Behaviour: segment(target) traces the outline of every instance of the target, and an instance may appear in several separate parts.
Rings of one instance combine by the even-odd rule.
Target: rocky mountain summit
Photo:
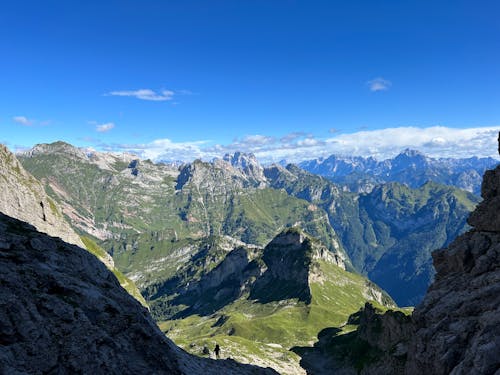
[[[177,347],[159,330],[146,309],[121,288],[116,278],[97,258],[80,248],[39,232],[32,226],[0,213],[0,374],[37,373],[149,374],[273,374],[272,370],[237,364],[231,360],[214,361],[191,356]]]
[[[434,158],[427,156],[416,150],[406,149],[393,158],[379,161],[371,157],[344,156],[332,155],[327,158],[320,158],[302,162],[298,165],[307,171],[324,176],[348,188],[354,192],[370,192],[376,185],[387,182],[398,182],[406,184],[411,187],[416,188],[429,181],[453,186],[476,194],[480,192],[481,176],[486,169],[494,167],[499,161],[493,158],[479,158],[475,157],[459,159],[447,158]]]
[[[197,262],[188,262],[179,268],[174,276],[147,289],[145,294],[150,299],[153,313],[158,319],[187,317],[194,314],[209,315],[240,298],[246,298],[264,303],[296,298],[306,303],[311,303],[311,284],[316,274],[320,274],[318,262],[321,261],[345,271],[345,264],[340,254],[333,252],[298,228],[287,228],[275,237],[264,249],[243,244],[239,245],[222,256],[218,254],[220,245],[205,249],[195,255]],[[371,288],[367,286],[367,295],[381,304],[392,303],[389,299],[385,299],[382,291],[375,286]],[[216,265],[210,266],[209,258],[221,257]],[[194,264],[199,264],[196,271]],[[164,313],[165,310],[169,311],[169,315]],[[198,276],[193,276],[197,272]]]

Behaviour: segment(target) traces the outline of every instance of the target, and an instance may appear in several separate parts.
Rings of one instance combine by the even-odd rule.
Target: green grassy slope
[[[456,188],[429,182],[417,189],[413,189],[398,183],[389,183],[375,187],[373,191],[367,194],[358,194],[341,191],[339,187],[324,178],[308,173],[293,165],[289,165],[286,169],[281,167],[269,167],[265,172],[272,187],[286,190],[290,194],[306,200],[324,209],[328,214],[330,223],[338,235],[356,270],[366,275],[391,294],[400,305],[413,305],[419,302],[426,290],[433,276],[431,252],[446,245],[459,234],[467,230],[466,217],[478,202],[479,198],[469,193]]]
[[[183,319],[164,321],[159,323],[161,329],[180,346],[194,354],[201,355],[204,345],[212,350],[216,342],[221,345],[223,355],[244,362],[271,366],[283,373],[301,372],[299,364],[300,357],[289,349],[295,346],[312,346],[317,339],[318,333],[328,327],[342,327],[350,315],[357,311],[369,300],[382,309],[388,308],[374,300],[372,293],[382,293],[364,277],[345,271],[339,267],[319,260],[315,265],[316,269],[310,281],[312,296],[310,305],[294,299],[272,302],[263,304],[247,299],[247,294],[211,315],[205,316],[193,315]],[[392,300],[382,296],[384,302],[389,304]],[[351,331],[354,327],[349,326],[344,328]]]

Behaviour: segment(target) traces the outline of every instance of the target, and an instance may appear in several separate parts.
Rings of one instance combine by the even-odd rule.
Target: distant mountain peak
[[[253,153],[246,153],[238,151],[231,154],[230,153],[224,154],[223,160],[229,162],[232,166],[240,168],[246,168],[252,165],[256,166],[260,166],[259,162]]]
[[[370,192],[376,184],[391,182],[400,182],[416,188],[430,180],[443,184],[454,186],[478,194],[480,190],[481,181],[480,176],[485,170],[498,164],[498,160],[491,158],[482,158],[472,157],[464,159],[444,158],[436,158],[430,157],[415,149],[407,148],[393,158],[378,161],[372,157],[367,158],[356,156],[349,157],[332,155],[327,158],[321,158],[300,162],[299,166],[309,172],[326,177],[334,182],[342,185],[349,190],[355,192]]]
[[[425,157],[425,154],[417,150],[409,148],[407,148],[403,150],[399,155],[402,155],[410,157],[423,156]]]
[[[57,153],[62,153],[77,157],[83,159],[87,159],[87,154],[82,150],[68,143],[61,141],[57,141],[49,144],[45,143],[35,145],[34,147],[20,155],[27,157],[32,157],[36,155],[40,155],[47,154],[51,155]]]
[[[264,175],[264,168],[260,164],[254,154],[250,153],[244,153],[238,151],[232,154],[225,154],[222,160],[223,160],[231,164],[231,166],[240,170],[246,175],[252,179],[262,184],[265,183],[266,179]]]

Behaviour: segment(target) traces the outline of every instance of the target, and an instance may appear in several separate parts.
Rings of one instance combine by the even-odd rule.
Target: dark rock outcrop
[[[318,340],[313,347],[296,347],[291,349],[302,356],[301,364],[308,374],[321,375],[333,374],[350,375],[398,375],[404,373],[407,353],[408,343],[412,335],[411,317],[400,311],[389,310],[384,313],[367,302],[364,307],[349,317],[347,324],[359,326],[355,331],[346,333],[335,327],[325,329],[319,333]]]
[[[148,311],[129,295],[119,284],[115,277],[97,258],[80,248],[36,231],[32,226],[0,213],[0,374],[36,373],[137,374],[238,374],[275,373],[271,370],[242,365],[230,360],[216,361],[198,358],[184,352],[163,335],[150,316]]]
[[[256,281],[250,294],[250,299],[256,299],[263,303],[295,298],[308,304],[311,302],[312,293],[310,287],[310,281],[311,273],[314,267],[314,260],[320,259],[337,266],[345,270],[345,265],[341,257],[333,253],[297,228],[289,228],[279,234],[265,247],[262,259],[266,266],[266,268],[261,277]]]
[[[449,247],[433,253],[434,266],[437,272],[435,279],[423,301],[415,310],[413,316],[415,329],[414,338],[411,342],[406,370],[408,374],[500,374],[500,167],[485,173],[481,191],[484,200],[470,216],[468,221],[473,229],[455,240]]]

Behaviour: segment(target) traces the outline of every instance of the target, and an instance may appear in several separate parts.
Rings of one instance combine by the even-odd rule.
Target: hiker
[[[216,343],[214,351],[217,359],[221,358],[220,357],[220,348],[219,344]]]

